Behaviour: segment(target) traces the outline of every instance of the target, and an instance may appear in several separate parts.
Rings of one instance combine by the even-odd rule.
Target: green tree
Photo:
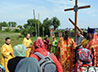
[[[0,22],[0,30],[2,30],[2,27],[8,27],[8,24],[4,21],[5,22]]]
[[[48,19],[50,18],[46,18],[46,20],[45,18],[43,22],[42,29],[44,26],[44,34],[47,35],[45,34],[49,35],[50,34],[49,29],[51,25],[51,20]]]
[[[38,32],[38,28],[39,28],[41,27],[37,27],[41,25],[41,22],[39,20],[35,19],[29,19],[28,18],[27,23],[26,25],[25,23],[23,27],[25,28],[22,30],[22,34],[26,35],[25,34],[25,33],[29,33],[34,36],[33,33],[36,33],[37,30],[37,35],[39,35]]]
[[[58,28],[60,26],[60,22],[58,18],[57,17],[53,17],[51,20],[51,25],[55,26],[54,27],[54,30]]]
[[[20,30],[22,29],[22,26],[20,25],[16,26],[21,29]]]
[[[8,27],[8,25],[5,21],[3,22],[2,23],[2,27]]]
[[[24,24],[23,28],[24,26],[24,28],[28,28],[28,24]]]
[[[16,27],[17,23],[15,22],[8,22],[8,26],[11,27]]]

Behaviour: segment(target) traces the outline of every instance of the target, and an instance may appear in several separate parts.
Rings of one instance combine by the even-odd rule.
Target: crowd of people
[[[64,37],[60,36],[58,42],[55,36],[52,37],[52,41],[49,40],[48,35],[43,39],[41,37],[37,37],[37,38],[33,43],[32,40],[30,39],[30,35],[31,34],[27,33],[25,38],[23,40],[22,44],[19,44],[15,46],[12,48],[11,44],[11,40],[8,36],[5,40],[5,44],[2,46],[1,51],[2,56],[1,59],[1,63],[0,63],[5,70],[5,72],[83,72],[83,67],[89,67],[93,66],[97,67],[98,65],[98,43],[97,34],[95,33],[95,29],[91,28],[88,28],[88,31],[86,37],[85,37],[78,32],[77,34],[77,38],[76,36],[75,41],[70,37],[70,33],[69,31],[65,31],[64,33]]]

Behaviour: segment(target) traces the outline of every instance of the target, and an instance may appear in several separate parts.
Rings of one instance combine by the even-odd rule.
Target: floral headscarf
[[[44,44],[42,40],[43,39],[38,38],[34,43],[34,45],[35,49],[40,48],[46,49],[45,48]]]

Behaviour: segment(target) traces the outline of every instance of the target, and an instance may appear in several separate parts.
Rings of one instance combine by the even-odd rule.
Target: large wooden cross
[[[83,32],[77,25],[77,15],[78,9],[90,8],[90,5],[78,7],[78,0],[75,0],[75,4],[74,8],[64,9],[64,11],[70,11],[74,10],[75,14],[75,21],[73,22],[69,17],[69,21],[75,26],[75,28],[74,31],[75,29],[74,34],[75,38],[76,38],[77,28],[79,30],[82,35],[83,33]]]

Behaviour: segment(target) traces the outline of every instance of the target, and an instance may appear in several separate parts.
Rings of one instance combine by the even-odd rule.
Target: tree
[[[20,25],[16,26],[21,29],[20,30],[22,29],[22,26]]]
[[[44,27],[45,30],[44,31],[45,36],[46,34],[49,35],[50,34],[49,29],[51,25],[51,20],[48,19],[50,18],[45,18],[47,19],[44,19],[42,27]]]
[[[17,23],[15,22],[8,22],[8,26],[11,27],[16,27]]]
[[[26,33],[30,33],[32,35],[34,32],[35,34],[37,30],[37,35],[39,35],[38,32],[38,28],[39,28],[41,27],[37,27],[41,25],[41,22],[39,20],[35,19],[29,19],[28,18],[27,23],[26,25],[25,23],[23,27],[25,28],[22,30],[22,34],[26,35],[24,34]],[[25,32],[24,33],[24,31],[25,31]],[[33,34],[33,36],[34,36],[34,35]]]
[[[28,24],[24,24],[23,28],[24,26],[24,28],[28,28]]]
[[[51,20],[51,25],[55,26],[54,27],[54,30],[58,28],[60,26],[60,22],[58,18],[57,17],[53,17]]]
[[[4,21],[5,22],[0,22],[0,30],[2,30],[2,27],[8,27],[8,24]]]
[[[16,25],[16,22],[12,22],[12,27],[16,27],[17,23]]]
[[[5,21],[3,22],[2,23],[2,27],[8,27],[8,25]]]

